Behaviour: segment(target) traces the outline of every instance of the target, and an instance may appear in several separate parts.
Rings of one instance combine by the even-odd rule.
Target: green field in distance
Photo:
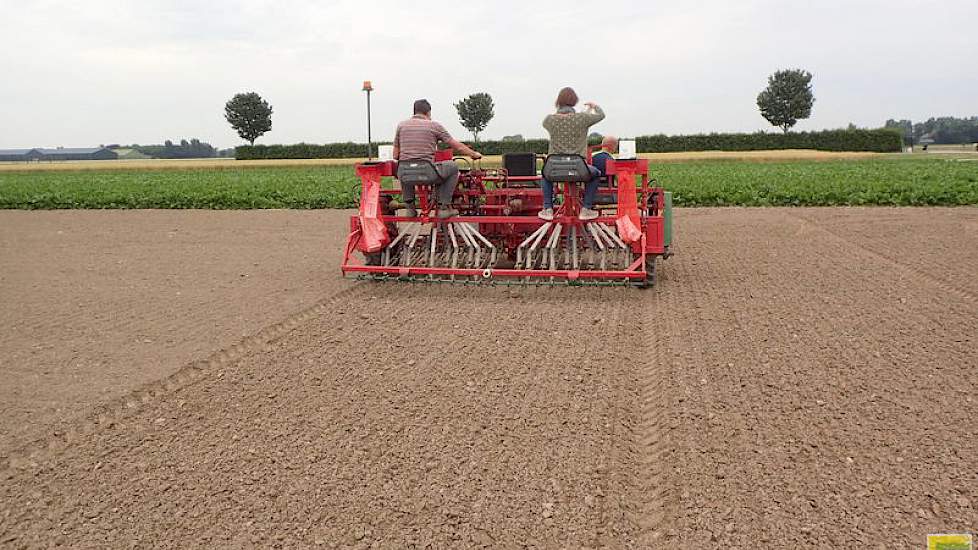
[[[978,160],[951,158],[924,158],[916,155],[877,158],[816,161],[755,162],[739,160],[653,163],[651,169],[659,184],[674,193],[674,205],[683,206],[955,205],[978,204]],[[208,169],[152,169],[116,170],[0,171],[0,209],[133,208],[190,208],[225,209],[272,208],[350,208],[356,205],[359,188],[352,166],[286,166]]]

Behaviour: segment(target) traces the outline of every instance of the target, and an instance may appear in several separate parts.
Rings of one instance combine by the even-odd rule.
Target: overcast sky
[[[391,139],[396,122],[409,115],[412,101],[423,96],[433,103],[433,116],[463,140],[472,136],[460,126],[452,103],[473,92],[488,92],[494,98],[496,115],[483,135],[487,139],[518,133],[531,138],[545,135],[540,123],[562,85],[574,86],[583,100],[599,102],[609,115],[594,130],[622,135],[773,129],[760,116],[754,100],[772,71],[796,66],[813,72],[816,101],[811,119],[798,123],[798,129],[880,125],[889,117],[919,119],[940,115],[978,115],[978,0],[871,0],[603,1],[467,0],[462,2],[197,0],[59,2],[0,0],[0,148],[161,142],[196,137],[222,147],[242,143],[223,118],[223,105],[235,92],[256,91],[274,105],[273,130],[258,143],[366,141],[365,102],[361,81],[373,80],[373,133],[375,140]]]

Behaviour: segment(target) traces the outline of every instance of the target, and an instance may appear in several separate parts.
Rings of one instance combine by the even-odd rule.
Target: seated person
[[[425,160],[433,163],[442,181],[435,192],[439,205],[439,218],[453,217],[459,213],[450,208],[454,191],[457,184],[459,175],[458,168],[453,160],[434,163],[434,156],[439,142],[447,143],[454,150],[474,159],[479,159],[483,156],[452,137],[440,123],[431,120],[431,105],[427,100],[421,99],[414,102],[412,117],[398,124],[393,144],[393,156],[397,161],[416,160]],[[418,217],[415,205],[415,184],[401,182],[402,198],[405,204],[407,217]]]
[[[586,158],[588,129],[605,118],[605,114],[599,106],[593,103],[586,103],[587,110],[578,114],[574,108],[578,102],[578,97],[572,88],[566,87],[559,92],[555,105],[557,109],[556,113],[548,115],[543,121],[543,125],[550,135],[549,154],[576,154]],[[593,209],[599,183],[600,174],[596,168],[589,166],[592,173],[592,180],[586,183],[582,209],[579,214],[580,220],[590,220],[598,217],[598,212]],[[543,192],[543,208],[538,215],[542,219],[549,221],[553,219],[553,183],[541,178],[541,185]]]
[[[613,159],[618,147],[618,138],[614,136],[605,136],[600,144],[600,148],[593,151],[591,161],[593,167],[597,169],[601,176],[599,179],[599,187],[610,187],[610,181],[606,168],[608,159]],[[595,199],[596,204],[615,204],[617,197],[612,195],[604,194],[598,194]]]
[[[592,152],[592,164],[600,173],[602,177],[607,177],[606,166],[607,160],[612,159],[615,152],[617,152],[618,142],[618,138],[614,136],[604,136],[599,149]]]

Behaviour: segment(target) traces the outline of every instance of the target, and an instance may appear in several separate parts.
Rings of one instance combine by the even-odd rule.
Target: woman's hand
[[[597,104],[593,102],[585,102],[584,105],[590,110],[592,110],[597,107]]]

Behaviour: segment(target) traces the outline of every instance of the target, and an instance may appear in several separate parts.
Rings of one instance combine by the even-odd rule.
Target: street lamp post
[[[368,160],[372,159],[372,150],[371,127],[370,99],[370,95],[373,89],[370,80],[363,82],[362,90],[366,92],[367,120],[368,142],[368,154],[367,156]]]

